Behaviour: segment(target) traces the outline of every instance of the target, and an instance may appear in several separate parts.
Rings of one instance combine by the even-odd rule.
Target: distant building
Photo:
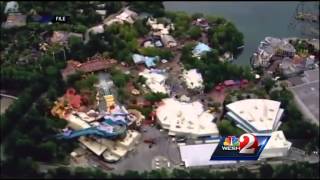
[[[159,57],[157,56],[153,57],[145,56],[138,54],[134,54],[133,53],[132,58],[135,64],[144,64],[149,68],[155,67],[156,66],[156,62],[159,61]]]
[[[167,74],[166,74],[162,72],[158,72],[154,70],[150,70],[146,69],[144,71],[139,73],[139,75],[145,77],[146,79],[146,84],[151,91],[155,93],[160,92],[160,93],[169,94],[170,92],[169,88],[168,87],[165,83],[167,78]]]
[[[18,2],[14,1],[11,1],[7,2],[7,3],[4,10],[4,14],[12,13],[16,13],[19,12],[19,6]]]
[[[204,88],[202,76],[200,73],[198,73],[196,69],[192,69],[188,71],[184,71],[183,73],[183,77],[188,89],[193,89],[202,90]]]
[[[192,22],[192,24],[200,27],[204,29],[204,30],[208,30],[210,28],[209,24],[207,20],[203,18],[199,18],[197,19]]]
[[[222,165],[234,164],[238,162],[237,161],[233,161],[227,160],[229,161],[215,160],[210,160],[213,153],[217,147],[219,143],[210,143],[208,144],[203,144],[185,145],[179,146],[179,148],[181,159],[184,163],[185,167],[199,167],[203,166]]]
[[[305,67],[305,68],[310,69],[312,69],[314,67],[315,63],[315,56],[314,55],[310,55],[310,56],[306,58]]]
[[[142,42],[142,46],[146,48],[149,47],[155,47],[159,48],[164,47],[164,45],[162,41],[161,42],[161,37],[159,36],[152,36],[148,38],[147,38]]]
[[[68,122],[68,127],[69,127],[74,130],[78,130],[85,129],[91,127],[90,125],[79,117],[75,115],[72,113],[66,115],[66,119]]]
[[[286,57],[293,58],[296,52],[296,51],[293,45],[291,45],[287,39],[282,39],[271,37],[266,37],[264,41],[260,42],[260,44],[258,48],[256,54],[255,52],[251,59],[251,64],[255,67],[259,67],[259,66],[263,67],[267,67],[271,64],[271,60],[273,56],[276,56],[282,58]]]
[[[98,156],[102,156],[107,162],[115,162],[126,156],[126,154],[134,149],[136,144],[140,141],[141,137],[141,135],[138,131],[128,130],[125,137],[122,139],[115,140],[111,140],[104,138],[90,137],[92,138],[83,137],[83,136],[79,138],[79,141],[86,147]]]
[[[123,12],[117,16],[115,17],[117,18],[127,22],[131,24],[133,24],[135,20],[138,16],[138,14],[136,12],[129,10],[128,6],[127,8],[125,8]]]
[[[266,99],[246,99],[227,104],[226,109],[230,112],[227,112],[227,117],[231,118],[237,125],[240,128],[247,132],[254,133],[270,133],[277,130],[281,124],[280,120],[284,111],[280,106],[280,102]]]
[[[133,24],[138,17],[138,14],[136,12],[132,11],[127,7],[121,12],[121,13],[115,16],[115,18],[110,19],[108,18],[104,20],[104,24],[106,24],[108,26],[112,25],[113,23],[117,23],[124,24],[122,23],[126,22],[130,24]]]
[[[70,37],[72,36],[80,38],[81,40],[83,39],[83,35],[80,33],[75,33],[63,31],[54,31],[50,39],[49,38],[49,43],[57,43],[63,45],[63,44],[67,44]]]
[[[104,10],[96,10],[96,13],[100,15],[102,19],[104,19],[106,15],[106,12],[108,11]]]
[[[168,35],[170,30],[174,30],[174,25],[171,23],[166,26],[164,24],[160,23],[157,22],[157,19],[153,18],[148,18],[147,23],[151,28],[152,32],[153,35],[158,36],[164,35]]]
[[[88,43],[90,39],[90,34],[100,34],[104,32],[104,26],[103,24],[99,24],[99,25],[92,27],[87,30],[85,34],[85,39],[84,43]]]
[[[218,160],[210,160],[213,153],[217,147],[219,143],[209,143],[207,144],[182,145],[179,148],[181,159],[184,163],[185,167],[189,167],[212,166],[227,166],[230,164],[242,163],[241,162],[225,160],[226,161]],[[262,151],[258,160],[264,160],[270,158],[284,157],[287,156],[292,144],[291,142],[287,141],[282,131],[277,131],[270,133],[271,137],[268,142],[263,151]]]
[[[192,51],[193,55],[193,57],[195,57],[199,58],[207,52],[210,52],[211,50],[211,48],[207,45],[203,43],[199,42],[194,48]]]
[[[161,39],[164,45],[169,48],[177,46],[177,43],[175,39],[170,35],[164,34],[165,35],[161,35]]]
[[[290,150],[292,143],[288,141],[284,135],[283,131],[276,131],[271,133],[271,136],[267,144],[261,154],[259,159],[273,158],[278,157],[283,157],[288,155],[288,151]]]
[[[26,25],[26,20],[27,16],[22,14],[23,13],[9,13],[7,17],[7,21],[3,23],[2,24],[2,28],[9,29],[15,27],[21,27]]]
[[[218,136],[219,132],[216,125],[213,121],[215,117],[214,115],[204,110],[203,105],[198,101],[193,102],[191,103],[181,102],[173,98],[167,98],[163,99],[161,105],[157,108],[156,113],[157,119],[162,128],[169,130],[169,135],[178,136],[186,136],[191,138],[195,138],[207,136]]]
[[[280,73],[286,77],[291,77],[299,74],[303,72],[305,68],[304,67],[303,63],[305,63],[305,61],[301,58],[296,57],[293,59],[287,57],[283,59],[279,65]]]
[[[116,65],[117,61],[113,59],[106,59],[100,56],[94,56],[93,58],[88,61],[84,63],[81,63],[77,61],[71,60],[68,61],[67,64],[66,68],[61,71],[63,79],[66,80],[68,76],[74,74],[78,71],[80,71],[86,73],[94,72],[106,69],[112,67],[115,63]]]

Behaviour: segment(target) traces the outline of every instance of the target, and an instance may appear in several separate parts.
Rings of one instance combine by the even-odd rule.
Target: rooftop
[[[138,74],[146,78],[146,84],[151,90],[151,91],[156,93],[157,92],[165,93],[165,94],[169,92],[169,91],[166,85],[165,84],[165,80],[167,79],[167,75],[164,73],[157,72],[153,70],[150,70],[146,69]]]
[[[283,113],[283,109],[280,108],[280,102],[267,99],[245,99],[228,104],[226,107],[229,111],[236,116],[241,118],[241,120],[248,124],[249,124],[259,131],[269,131],[275,129],[275,127],[281,117],[282,113]],[[241,123],[239,123],[244,126],[246,125]]]
[[[203,166],[225,164],[232,164],[237,162],[235,161],[224,161],[218,160],[212,161],[210,160],[211,156],[217,147],[218,143],[212,143],[214,144],[209,143],[211,144],[203,144],[191,145],[179,146],[180,153],[182,161],[184,161],[186,167],[199,166]]]
[[[84,63],[77,62],[79,61],[69,60],[67,65],[65,69],[62,70],[62,75],[64,79],[68,76],[75,73],[77,71],[81,71],[86,73],[93,72],[109,68],[113,65],[116,64],[117,61],[113,59],[106,59],[100,56],[95,56],[91,58],[86,62]]]
[[[188,88],[193,89],[198,88],[202,88],[203,86],[203,82],[202,75],[199,73],[198,73],[196,69],[192,69],[188,71],[185,71],[183,74],[183,75]]]
[[[203,43],[199,42],[192,51],[192,53],[196,56],[201,56],[203,53],[211,51],[211,48],[207,45]]]
[[[288,141],[284,135],[283,131],[274,131],[276,132],[272,132],[271,136],[267,144],[262,152],[260,156],[260,160],[262,158],[275,157],[282,156],[286,155],[287,151],[291,148],[292,143]],[[277,149],[279,150],[276,150]]]
[[[93,152],[97,155],[100,156],[107,148],[108,147],[102,144],[97,142],[96,140],[92,139],[82,136],[79,139],[80,142]]]
[[[19,27],[27,25],[26,24],[26,20],[27,16],[22,14],[23,13],[9,13],[9,15],[7,17],[7,21],[2,24],[2,27],[5,28]]]
[[[218,130],[216,124],[212,122],[215,117],[210,113],[204,111],[203,106],[199,101],[196,101],[191,103],[181,102],[173,98],[167,98],[162,100],[163,104],[157,108],[156,113],[157,117],[164,129],[169,129],[169,133],[182,134],[188,135],[199,136],[218,135]]]

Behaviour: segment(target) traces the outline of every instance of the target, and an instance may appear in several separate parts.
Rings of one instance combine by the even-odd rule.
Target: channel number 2
[[[239,153],[244,154],[254,154],[254,153],[257,148],[255,145],[257,144],[257,140],[255,136],[251,134],[244,134],[239,137],[240,146],[240,150]]]

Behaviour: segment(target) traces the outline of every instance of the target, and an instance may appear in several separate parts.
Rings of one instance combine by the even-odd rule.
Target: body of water
[[[191,1],[182,2],[168,1],[163,3],[167,11],[183,11],[189,14],[198,13],[202,13],[205,15],[221,16],[234,23],[239,30],[244,34],[245,47],[242,53],[235,62],[236,64],[243,65],[249,65],[249,59],[256,49],[262,39],[263,40],[266,36],[283,37],[300,37],[300,31],[290,30],[288,27],[290,23],[294,21],[293,17],[297,6],[299,2],[249,2],[219,2],[200,1],[195,2]],[[314,6],[315,2],[306,2],[307,5]]]

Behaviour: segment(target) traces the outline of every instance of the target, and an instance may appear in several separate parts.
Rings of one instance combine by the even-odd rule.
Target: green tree
[[[269,93],[271,89],[272,89],[275,84],[275,81],[271,78],[266,78],[268,79],[264,79],[263,84],[264,87],[267,93]]]
[[[153,93],[149,93],[145,95],[145,99],[149,101],[154,102],[160,101],[160,100],[168,97],[168,95],[163,93],[157,92],[158,93],[151,92]]]
[[[269,164],[265,164],[261,165],[259,169],[261,179],[262,178],[272,178],[273,174],[273,169],[271,165]]]
[[[192,15],[192,19],[195,20],[199,18],[203,18],[204,17],[203,13],[195,13]]]
[[[125,172],[123,176],[123,178],[144,178],[138,173],[140,172],[129,170]]]
[[[191,175],[188,174],[190,173],[184,170],[179,169],[175,169],[177,168],[173,169],[172,173],[172,177],[175,178],[187,178]]]
[[[170,59],[174,56],[173,55],[171,51],[167,49],[163,49],[151,47],[147,47],[149,48],[143,48],[139,49],[139,52],[144,55],[147,56],[153,56],[151,57],[157,56],[161,57],[163,59]]]
[[[130,78],[130,77],[119,70],[112,70],[111,73],[111,78],[115,85],[120,88],[124,87],[127,83]]]
[[[200,27],[196,26],[192,26],[189,30],[188,32],[187,32],[190,37],[190,38],[195,39],[197,39],[201,37],[201,31]]]
[[[221,135],[225,136],[232,135],[239,136],[243,134],[244,132],[244,131],[238,128],[233,125],[232,124],[229,120],[222,120],[222,121],[218,123],[218,128]]]

